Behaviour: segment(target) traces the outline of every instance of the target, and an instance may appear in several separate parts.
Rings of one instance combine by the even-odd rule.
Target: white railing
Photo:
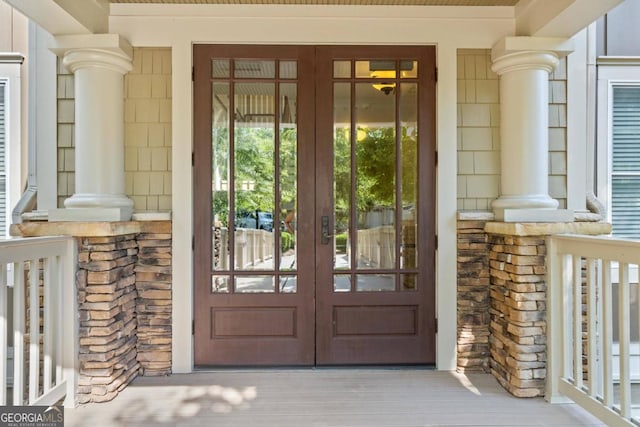
[[[569,398],[609,425],[629,426],[638,424],[638,412],[633,401],[632,387],[639,387],[631,381],[631,331],[637,341],[638,320],[631,322],[631,312],[640,309],[638,283],[630,283],[630,271],[640,263],[640,242],[609,238],[581,236],[554,236],[548,238],[547,325],[547,341],[548,347],[546,399],[553,403],[562,402]],[[613,348],[619,346],[619,354],[614,354]],[[631,299],[632,289],[636,297]]]
[[[43,237],[0,241],[0,405],[52,405],[64,399],[65,407],[74,406],[77,381],[77,338],[78,334],[77,299],[75,288],[75,241],[68,237]],[[11,336],[13,351],[10,355],[8,342]],[[12,361],[12,372],[8,375],[8,361]]]

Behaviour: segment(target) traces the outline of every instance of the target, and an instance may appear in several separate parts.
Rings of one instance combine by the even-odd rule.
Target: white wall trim
[[[29,175],[35,174],[38,188],[37,197],[37,204],[38,210],[49,210],[57,207],[57,162],[50,161],[57,158],[57,126],[57,110],[56,106],[57,82],[57,57],[48,49],[53,37],[33,22],[30,22],[30,65],[32,69],[29,96],[30,101],[29,138],[34,140],[35,153],[36,159],[35,164],[36,170],[28,170]]]
[[[587,83],[588,79],[587,64],[587,30],[585,29],[573,37],[575,50],[567,58],[567,144],[566,149],[567,157],[567,208],[574,211],[586,211],[586,181],[587,144],[588,108],[588,88]]]
[[[439,72],[437,91],[437,142],[438,158],[437,181],[437,224],[438,246],[436,264],[436,306],[438,322],[436,365],[438,370],[452,371],[457,367],[457,249],[456,242],[457,236],[456,223],[457,199],[457,49],[454,45],[442,43],[437,47],[437,61]]]
[[[374,16],[348,16],[342,17],[310,16],[300,20],[284,16],[259,17],[255,6],[251,6],[252,16],[238,17],[210,16],[181,17],[163,16],[146,16],[142,13],[151,9],[120,5],[113,8],[109,32],[120,34],[136,47],[172,47],[172,110],[173,244],[173,353],[172,370],[176,373],[192,372],[193,366],[193,347],[191,327],[193,316],[193,256],[191,242],[193,231],[192,209],[194,196],[193,190],[191,156],[193,141],[193,106],[191,72],[193,43],[298,44],[373,44],[436,45],[439,80],[437,88],[437,147],[439,155],[437,182],[437,230],[439,241],[436,264],[436,300],[439,325],[436,354],[437,370],[456,370],[457,317],[456,312],[456,203],[457,97],[457,49],[489,49],[500,39],[514,32],[514,20],[506,16],[483,19],[453,19],[398,16],[399,10],[409,13],[407,8],[384,8],[392,17]],[[363,13],[374,9],[352,8]],[[289,11],[306,8],[278,8]]]
[[[276,16],[260,16],[256,6],[252,6],[253,16],[196,16],[192,17],[115,15],[110,18],[110,32],[121,34],[135,46],[156,47],[172,46],[177,34],[195,43],[266,44],[355,44],[372,45],[407,44],[411,45],[447,43],[460,48],[489,48],[502,37],[513,34],[514,19],[498,18],[474,19],[435,18],[408,15],[405,8],[387,8],[388,16],[366,16],[369,7],[361,7],[362,16],[348,16],[335,17],[324,14],[297,16],[287,13]],[[399,16],[397,10],[405,11],[405,15]],[[306,10],[306,8],[293,8],[293,10]],[[264,13],[269,14],[269,8]]]
[[[193,103],[191,74],[192,66],[192,43],[187,39],[177,39],[172,46],[172,201],[172,243],[173,269],[172,273],[173,287],[172,316],[172,373],[187,373],[193,371],[193,346],[192,323],[193,315],[193,254],[192,247],[193,225],[193,187],[191,154],[193,150]]]

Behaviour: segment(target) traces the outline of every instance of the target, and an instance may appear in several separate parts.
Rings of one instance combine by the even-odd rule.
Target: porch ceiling
[[[139,3],[178,4],[299,4],[316,5],[320,4],[331,5],[388,5],[411,6],[515,6],[520,0],[318,0],[213,0],[108,0],[112,3],[128,3],[132,4]]]

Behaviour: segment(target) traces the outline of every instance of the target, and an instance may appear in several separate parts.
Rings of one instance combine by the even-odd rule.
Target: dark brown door
[[[431,47],[322,47],[317,50],[316,192],[317,231],[316,296],[316,364],[426,364],[435,362],[435,276],[434,272],[435,230],[435,130],[435,49]]]
[[[231,46],[198,45],[194,47],[195,193],[195,269],[195,365],[311,365],[315,362],[314,299],[314,88],[313,47]],[[289,233],[282,228],[290,213],[297,213],[297,234]]]
[[[435,363],[434,228],[435,150],[434,133],[435,79],[434,48],[427,47],[194,46],[195,180],[195,365],[294,365]]]

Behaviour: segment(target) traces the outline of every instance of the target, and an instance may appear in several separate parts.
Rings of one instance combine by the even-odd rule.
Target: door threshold
[[[437,370],[435,365],[431,364],[419,364],[415,365],[407,364],[401,365],[332,365],[310,366],[288,365],[280,366],[197,366],[193,368],[193,373],[214,372],[258,372],[281,371],[319,371],[340,370],[363,371],[378,370],[382,371],[389,370],[420,370],[433,371]]]

